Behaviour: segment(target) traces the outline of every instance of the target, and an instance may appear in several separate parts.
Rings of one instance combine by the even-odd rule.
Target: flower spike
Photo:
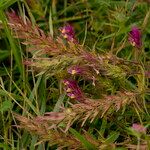
[[[83,102],[85,99],[84,95],[80,88],[75,80],[68,79],[64,79],[66,80],[63,80],[63,82],[65,86],[65,90],[68,96],[72,99],[76,99],[81,102]]]
[[[141,38],[141,34],[140,30],[136,27],[134,27],[136,26],[132,27],[131,31],[129,33],[129,38],[128,39],[132,46],[139,48],[142,46]]]
[[[74,28],[70,25],[69,24],[65,26],[60,28],[60,31],[63,37],[69,41],[75,42],[76,41],[75,38],[75,33]]]

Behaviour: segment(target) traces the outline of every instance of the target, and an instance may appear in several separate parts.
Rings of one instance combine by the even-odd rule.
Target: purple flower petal
[[[143,133],[147,132],[146,131],[146,128],[142,125],[135,123],[132,125],[132,129],[133,129],[138,132]]]
[[[129,38],[128,39],[132,46],[134,46],[138,48],[140,48],[142,45],[141,38],[141,34],[140,30],[136,27],[134,27],[136,26],[132,27],[131,31],[129,33]]]
[[[60,30],[62,34],[63,37],[69,41],[75,42],[76,40],[75,39],[75,35],[74,28],[70,25],[69,24],[65,26],[60,28]]]
[[[68,69],[68,73],[73,74],[71,75],[78,74],[82,74],[84,72],[83,68],[82,68],[79,66],[73,66]]]
[[[65,91],[66,91],[68,96],[72,99],[76,99],[81,102],[83,102],[85,98],[84,99],[84,95],[80,88],[75,80],[68,79],[64,79],[66,80],[63,80],[63,82],[65,86]]]

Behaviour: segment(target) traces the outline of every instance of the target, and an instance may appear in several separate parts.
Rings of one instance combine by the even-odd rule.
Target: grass
[[[132,1],[98,0],[92,1],[76,0],[72,1],[48,0],[31,1],[19,0],[1,0],[0,5],[0,72],[0,148],[6,150],[35,149],[39,150],[58,149],[84,149],[93,150],[98,149],[107,150],[111,149],[116,150],[125,150],[129,149],[142,150],[146,150],[150,149],[150,65],[150,45],[149,41],[150,35],[150,4],[148,0],[142,1]],[[142,46],[130,41],[132,27],[137,27],[141,31],[140,40],[142,40]],[[65,30],[69,29],[70,33],[63,32],[63,28]],[[72,25],[67,27],[68,24]]]

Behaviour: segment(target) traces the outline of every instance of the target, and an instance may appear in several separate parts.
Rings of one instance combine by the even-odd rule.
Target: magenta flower
[[[72,26],[68,24],[68,25],[65,26],[60,28],[60,30],[62,34],[63,37],[69,41],[75,42],[76,41],[75,38],[75,34],[74,30]]]
[[[79,66],[73,66],[68,69],[68,73],[73,74],[71,75],[78,74],[82,74],[84,71],[84,69]]]
[[[132,129],[140,133],[145,133],[146,132],[146,128],[142,125],[135,123],[132,125]]]
[[[129,33],[129,38],[128,39],[132,46],[134,46],[138,48],[140,48],[142,45],[141,38],[141,34],[140,30],[136,27],[134,27],[136,26],[132,27],[131,31]]]
[[[68,96],[72,99],[76,99],[81,102],[83,102],[85,98],[84,99],[84,95],[80,88],[75,80],[68,79],[64,79],[66,80],[63,80],[63,82],[65,86],[65,91],[66,91]]]

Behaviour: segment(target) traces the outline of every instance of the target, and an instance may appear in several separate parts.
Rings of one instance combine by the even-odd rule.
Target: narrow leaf
[[[74,129],[72,128],[70,128],[69,131],[79,140],[80,140],[84,147],[88,150],[96,150],[95,146],[88,141],[87,141],[85,137],[83,136],[78,132]]]

